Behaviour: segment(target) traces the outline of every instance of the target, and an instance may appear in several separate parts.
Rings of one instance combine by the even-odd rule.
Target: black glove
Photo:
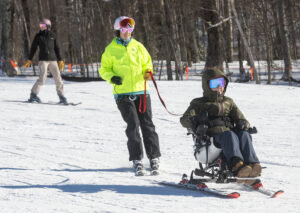
[[[195,132],[194,132],[198,138],[202,139],[205,135],[206,137],[206,133],[208,129],[208,126],[203,124],[204,125],[198,125]]]
[[[190,120],[192,125],[191,126],[194,133],[200,138],[201,138],[205,135],[208,128],[207,124],[208,118],[208,114],[205,110],[205,112],[203,112],[198,115],[191,117]]]
[[[192,124],[192,128],[194,127],[196,128],[197,126],[202,124],[206,124],[208,120],[208,114],[205,110],[205,112],[201,112],[199,115],[193,116],[190,118],[190,120]]]
[[[249,125],[247,121],[243,120],[239,120],[236,125],[236,129],[239,131],[247,131],[249,127],[248,125]]]
[[[122,80],[121,77],[117,76],[113,76],[111,79],[111,82],[117,85],[121,85],[122,84]]]

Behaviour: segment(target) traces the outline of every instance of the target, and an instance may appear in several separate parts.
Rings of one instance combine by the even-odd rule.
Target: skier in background
[[[222,149],[227,162],[234,175],[245,178],[250,177],[255,177],[260,176],[262,169],[258,158],[255,152],[252,142],[252,137],[247,131],[250,125],[240,110],[231,98],[224,96],[229,82],[224,73],[217,69],[211,69],[204,72],[202,78],[203,97],[194,99],[180,120],[183,127],[192,129],[195,134],[201,138],[206,134],[214,139],[215,144]],[[244,181],[238,181],[251,185],[254,180],[248,180]]]
[[[58,44],[55,34],[51,30],[51,24],[50,20],[46,19],[42,19],[40,22],[40,32],[36,34],[31,46],[30,53],[28,59],[23,66],[23,68],[31,67],[32,59],[38,47],[39,47],[39,64],[38,64],[40,72],[39,77],[33,87],[32,86],[30,97],[28,101],[31,102],[41,102],[40,98],[37,96],[39,92],[41,87],[44,83],[47,77],[47,72],[48,67],[54,79],[56,85],[57,95],[58,93],[60,103],[64,104],[68,104],[66,99],[64,95],[63,86],[63,82],[60,73],[64,68],[64,63],[60,55]]]
[[[155,127],[152,121],[152,114],[150,94],[146,90],[146,104],[144,101],[144,81],[151,79],[150,72],[153,73],[153,67],[150,55],[143,45],[131,37],[135,26],[135,22],[131,17],[121,16],[115,20],[114,29],[116,33],[116,37],[112,41],[106,48],[101,60],[101,67],[99,71],[101,77],[109,83],[113,85],[113,92],[117,106],[120,111],[124,121],[127,123],[126,134],[128,138],[127,146],[129,151],[129,161],[133,161],[133,166],[136,170],[136,175],[143,175],[144,173],[143,165],[142,161],[143,157],[143,146],[138,128],[141,128],[145,150],[148,158],[150,159],[150,165],[153,175],[158,174],[159,158],[161,156],[158,136],[155,130]]]

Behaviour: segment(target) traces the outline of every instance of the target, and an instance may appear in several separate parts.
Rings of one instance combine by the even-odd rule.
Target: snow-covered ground
[[[240,192],[241,198],[233,200],[222,199],[194,192],[160,186],[153,182],[161,180],[178,181],[183,173],[188,173],[198,165],[193,156],[192,138],[186,135],[186,130],[179,124],[179,117],[169,115],[161,105],[152,82],[150,82],[150,90],[152,97],[153,119],[159,134],[162,154],[161,161],[161,176],[134,177],[126,146],[125,125],[113,99],[111,86],[105,82],[74,83],[65,82],[66,97],[71,101],[84,103],[77,106],[63,106],[19,103],[14,101],[27,99],[36,77],[18,78],[0,77],[0,202],[1,212],[149,212],[270,212],[300,212],[300,156],[299,130],[300,124],[300,88],[296,87],[230,83],[226,94],[233,98],[251,124],[257,127],[259,133],[253,136],[255,148],[263,166],[267,168],[263,170],[262,179],[265,187],[285,190],[284,194],[274,200],[258,193],[247,191],[233,184],[218,185],[214,186]],[[183,113],[192,99],[202,95],[201,81],[159,81],[158,85],[162,96],[170,111],[177,113]],[[58,101],[53,80],[48,78],[46,84],[41,88],[40,98],[45,101]],[[148,159],[144,159],[145,166],[149,167]]]

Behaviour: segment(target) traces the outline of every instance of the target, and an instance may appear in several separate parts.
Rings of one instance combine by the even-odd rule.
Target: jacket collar
[[[129,38],[131,39],[125,40],[119,37],[117,37],[116,40],[117,43],[123,45],[125,47],[127,47],[130,42],[132,39],[132,37]]]

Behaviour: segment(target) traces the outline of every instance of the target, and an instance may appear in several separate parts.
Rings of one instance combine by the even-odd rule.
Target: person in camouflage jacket
[[[250,128],[250,124],[234,102],[232,98],[225,96],[225,94],[229,81],[226,75],[218,69],[209,69],[204,72],[202,78],[203,97],[197,98],[192,100],[189,107],[180,119],[180,121],[183,127],[190,129],[199,137],[201,137],[205,134],[213,138],[216,145],[221,148],[228,164],[233,173],[239,177],[256,177],[260,175],[261,171],[261,166],[258,158],[255,152],[252,142],[252,138],[247,130]]]

